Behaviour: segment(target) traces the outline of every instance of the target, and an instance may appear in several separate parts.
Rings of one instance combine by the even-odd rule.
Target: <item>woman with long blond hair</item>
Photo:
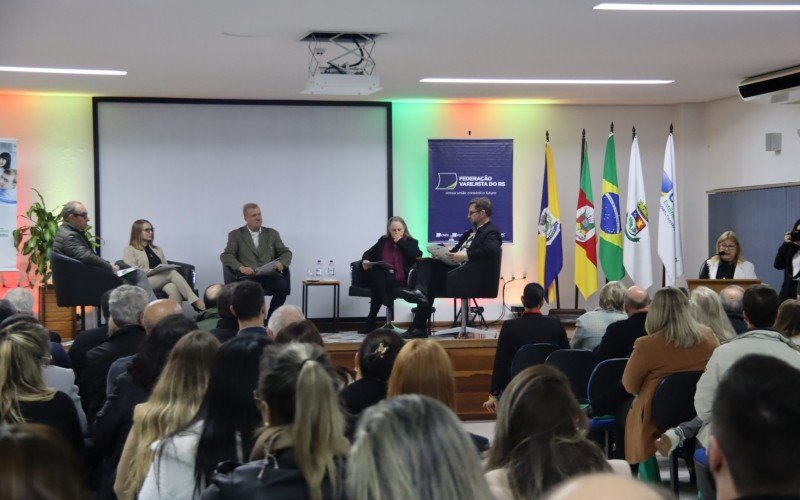
[[[690,295],[690,303],[693,316],[700,323],[708,327],[713,331],[720,343],[724,342],[733,338],[736,334],[730,321],[725,312],[719,295],[708,287],[701,286],[694,289]]]
[[[699,275],[699,279],[756,279],[756,275],[754,267],[752,263],[744,259],[738,238],[733,231],[725,231],[718,238],[716,244],[716,254],[706,260],[701,268]]]
[[[445,350],[437,341],[428,339],[415,339],[406,343],[398,354],[388,381],[387,399],[404,394],[421,394],[437,400],[456,412],[456,400],[455,373],[450,359]],[[488,438],[470,433],[470,436],[479,452],[485,452],[489,447]]]
[[[118,468],[114,488],[115,493],[120,500],[134,500],[144,481],[153,458],[152,444],[186,425],[198,410],[207,386],[212,362],[221,343],[209,332],[193,331],[179,340],[173,349],[148,401],[135,407],[132,428],[126,440]]]

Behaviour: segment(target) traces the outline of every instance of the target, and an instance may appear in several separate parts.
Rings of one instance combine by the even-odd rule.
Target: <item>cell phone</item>
[[[790,233],[790,239],[792,242],[796,242],[800,241],[800,231],[795,230]]]

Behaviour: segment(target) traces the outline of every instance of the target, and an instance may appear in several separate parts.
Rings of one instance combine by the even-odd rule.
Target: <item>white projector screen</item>
[[[336,276],[341,282],[341,317],[364,317],[368,309],[368,299],[348,297],[349,265],[382,235],[391,210],[390,104],[380,103],[342,103],[143,100],[95,97],[95,185],[97,234],[103,238],[102,256],[109,261],[121,260],[123,247],[128,244],[133,220],[148,219],[155,227],[155,241],[170,259],[196,265],[197,287],[201,293],[207,285],[222,281],[221,254],[229,231],[243,225],[241,206],[248,201],[260,204],[266,226],[278,230],[285,244],[292,250],[291,293],[286,303],[302,305],[302,281],[318,259],[335,261]],[[309,290],[309,318],[332,318],[332,287]]]

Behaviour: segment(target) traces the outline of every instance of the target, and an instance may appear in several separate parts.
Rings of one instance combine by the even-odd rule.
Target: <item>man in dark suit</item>
[[[446,274],[456,266],[468,262],[482,261],[497,258],[501,251],[502,239],[500,230],[491,223],[492,203],[488,198],[478,197],[471,200],[468,209],[468,219],[473,227],[461,235],[457,243],[450,251],[453,264],[432,258],[422,259],[416,269],[414,289],[399,291],[405,300],[418,304],[411,327],[402,336],[407,339],[427,337],[426,324],[431,313],[431,307],[437,295],[444,291]]]
[[[283,272],[289,267],[292,257],[290,249],[284,245],[278,232],[271,228],[262,227],[263,220],[260,208],[254,203],[248,203],[243,206],[245,225],[230,232],[226,246],[220,257],[221,262],[235,274],[237,279],[254,280],[262,286],[264,293],[273,295],[271,301],[267,317],[271,316],[273,311],[284,303],[289,292],[289,284]],[[263,274],[256,273],[258,268],[277,259],[275,271]]]
[[[530,283],[525,286],[521,300],[525,309],[521,317],[504,322],[499,333],[491,383],[489,399],[484,403],[484,407],[490,411],[496,411],[497,398],[509,382],[509,370],[515,354],[522,346],[538,343],[546,343],[558,345],[560,349],[569,349],[570,345],[564,328],[559,319],[555,317],[543,316],[540,311],[544,298],[544,289],[539,283]]]
[[[86,362],[86,357],[89,351],[103,343],[108,339],[109,300],[112,290],[108,290],[102,295],[100,308],[102,312],[102,317],[106,320],[106,324],[101,326],[83,331],[77,334],[68,353],[75,373],[76,379],[79,379],[83,368]]]
[[[626,293],[624,303],[624,308],[628,318],[611,324],[607,327],[606,332],[594,353],[595,359],[598,363],[607,359],[629,357],[632,351],[635,340],[646,334],[645,323],[648,308],[651,300],[646,290],[637,286],[631,286]]]

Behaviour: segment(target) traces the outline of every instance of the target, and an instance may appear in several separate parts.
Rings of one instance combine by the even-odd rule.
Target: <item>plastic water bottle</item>
[[[315,268],[314,273],[314,277],[317,281],[318,280],[322,279],[323,274],[322,265],[322,261],[321,259],[317,259]]]
[[[330,259],[328,265],[326,269],[326,279],[331,281],[335,280],[335,273],[334,260]]]
[[[455,247],[456,243],[456,242],[452,234],[448,241],[448,249],[451,250]]]

